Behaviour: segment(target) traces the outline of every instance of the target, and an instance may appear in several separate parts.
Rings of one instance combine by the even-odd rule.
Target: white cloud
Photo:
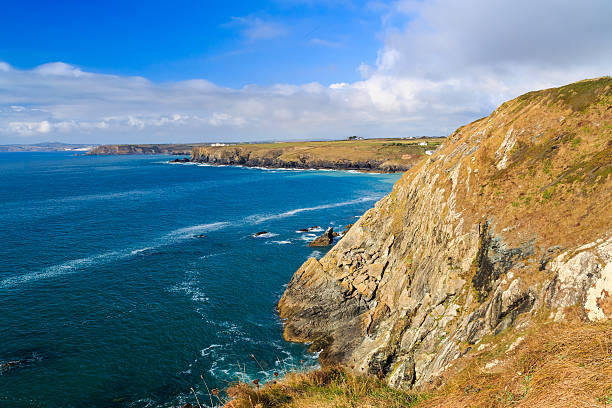
[[[86,75],[92,75],[82,71],[78,68],[68,64],[61,62],[53,62],[41,65],[35,68],[34,71],[43,75],[55,76],[76,77],[80,77]]]
[[[285,27],[281,24],[277,22],[264,20],[260,17],[249,16],[245,17],[232,17],[232,21],[226,24],[227,27],[239,27],[242,33],[248,40],[253,41],[269,39],[278,37],[284,35],[286,31]]]
[[[427,1],[402,0],[378,9],[383,11],[383,43],[374,66],[363,64],[357,68],[364,79],[353,83],[339,82],[327,86],[317,83],[263,86],[251,85],[238,89],[223,88],[203,79],[157,84],[143,78],[94,74],[64,63],[49,63],[31,70],[20,70],[0,61],[0,142],[23,140],[55,140],[101,142],[160,142],[281,139],[341,137],[354,134],[370,137],[447,134],[460,125],[487,114],[502,102],[529,90],[560,85],[581,79],[609,74],[612,69],[612,26],[606,18],[612,14],[612,3],[607,0],[556,0],[497,2],[485,0],[433,0]],[[260,19],[250,17],[237,19],[233,22],[250,40],[270,38],[283,32]]]
[[[319,38],[312,38],[309,42],[314,45],[317,45],[332,48],[336,48],[342,46],[342,43],[335,41],[328,40]]]
[[[8,127],[9,131],[22,135],[26,135],[45,134],[51,132],[51,124],[47,121],[42,121],[38,122],[9,122]]]

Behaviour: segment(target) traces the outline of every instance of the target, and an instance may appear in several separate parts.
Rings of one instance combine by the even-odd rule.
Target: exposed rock
[[[266,230],[258,232],[254,234],[253,233],[253,237],[258,237],[263,235],[268,234],[268,231],[264,231]]]
[[[137,155],[160,154],[183,155],[190,155],[193,148],[201,144],[124,144],[122,145],[105,145],[97,146],[87,152],[87,155]],[[183,162],[184,158],[179,162]]]
[[[354,224],[352,223],[346,225],[341,233],[341,235],[345,235],[350,229]]]
[[[321,228],[318,226],[311,226],[313,227],[305,228],[303,228],[296,231],[300,232],[310,232]]]
[[[170,163],[186,163],[190,162],[190,159],[187,157],[182,157],[184,158],[179,158],[172,160],[170,160]]]
[[[328,246],[332,244],[335,236],[334,233],[333,228],[329,227],[322,235],[316,238],[311,242],[310,241],[309,246],[313,247],[324,246]]]
[[[440,375],[452,361],[469,352],[484,337],[517,325],[528,327],[531,317],[542,310],[552,309],[551,318],[564,319],[568,307],[578,311],[586,321],[612,318],[612,147],[612,128],[599,125],[612,122],[612,79],[607,78],[526,94],[497,108],[491,115],[459,129],[447,139],[441,149],[403,175],[390,194],[365,213],[321,260],[309,259],[293,276],[277,306],[285,324],[284,338],[291,341],[311,342],[321,348],[321,363],[342,364],[358,372],[379,376],[395,387],[408,388],[424,386]]]

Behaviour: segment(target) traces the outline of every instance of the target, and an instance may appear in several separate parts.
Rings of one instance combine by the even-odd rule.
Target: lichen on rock
[[[321,363],[340,363],[354,371],[383,377],[390,385],[401,388],[422,387],[437,378],[454,360],[470,352],[481,339],[520,324],[524,327],[544,312],[553,319],[563,319],[569,307],[578,310],[584,320],[612,318],[612,206],[612,78],[603,78],[552,89],[530,93],[503,104],[489,116],[458,129],[446,140],[440,150],[405,173],[392,192],[361,217],[326,256],[319,260],[309,259],[294,275],[277,307],[285,325],[285,339],[313,343],[321,346]],[[579,95],[588,91],[588,104]]]

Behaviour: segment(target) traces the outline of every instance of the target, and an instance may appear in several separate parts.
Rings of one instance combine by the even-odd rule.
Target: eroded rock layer
[[[612,78],[603,78],[580,82],[559,88],[529,93],[502,105],[489,116],[454,131],[436,154],[407,171],[390,194],[365,213],[328,254],[319,260],[311,258],[295,273],[278,305],[288,341],[312,342],[311,349],[320,352],[321,363],[341,363],[358,372],[377,375],[397,387],[408,388],[425,385],[437,377],[452,361],[469,352],[484,336],[512,327],[529,326],[536,318],[563,319],[570,309],[586,320],[608,319],[612,316]]]

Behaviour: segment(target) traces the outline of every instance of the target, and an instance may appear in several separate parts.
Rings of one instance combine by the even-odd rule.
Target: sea
[[[330,226],[339,232],[390,191],[400,175],[312,170],[265,169],[169,163],[170,156],[79,156],[63,153],[0,153],[0,407],[80,408],[85,407],[179,407],[188,402],[197,406],[194,392],[203,406],[211,405],[207,388],[221,390],[238,381],[268,381],[288,371],[316,367],[317,355],[307,352],[307,346],[283,341],[282,324],[275,307],[293,273],[309,257],[321,258],[329,248],[310,248],[307,243]]]

